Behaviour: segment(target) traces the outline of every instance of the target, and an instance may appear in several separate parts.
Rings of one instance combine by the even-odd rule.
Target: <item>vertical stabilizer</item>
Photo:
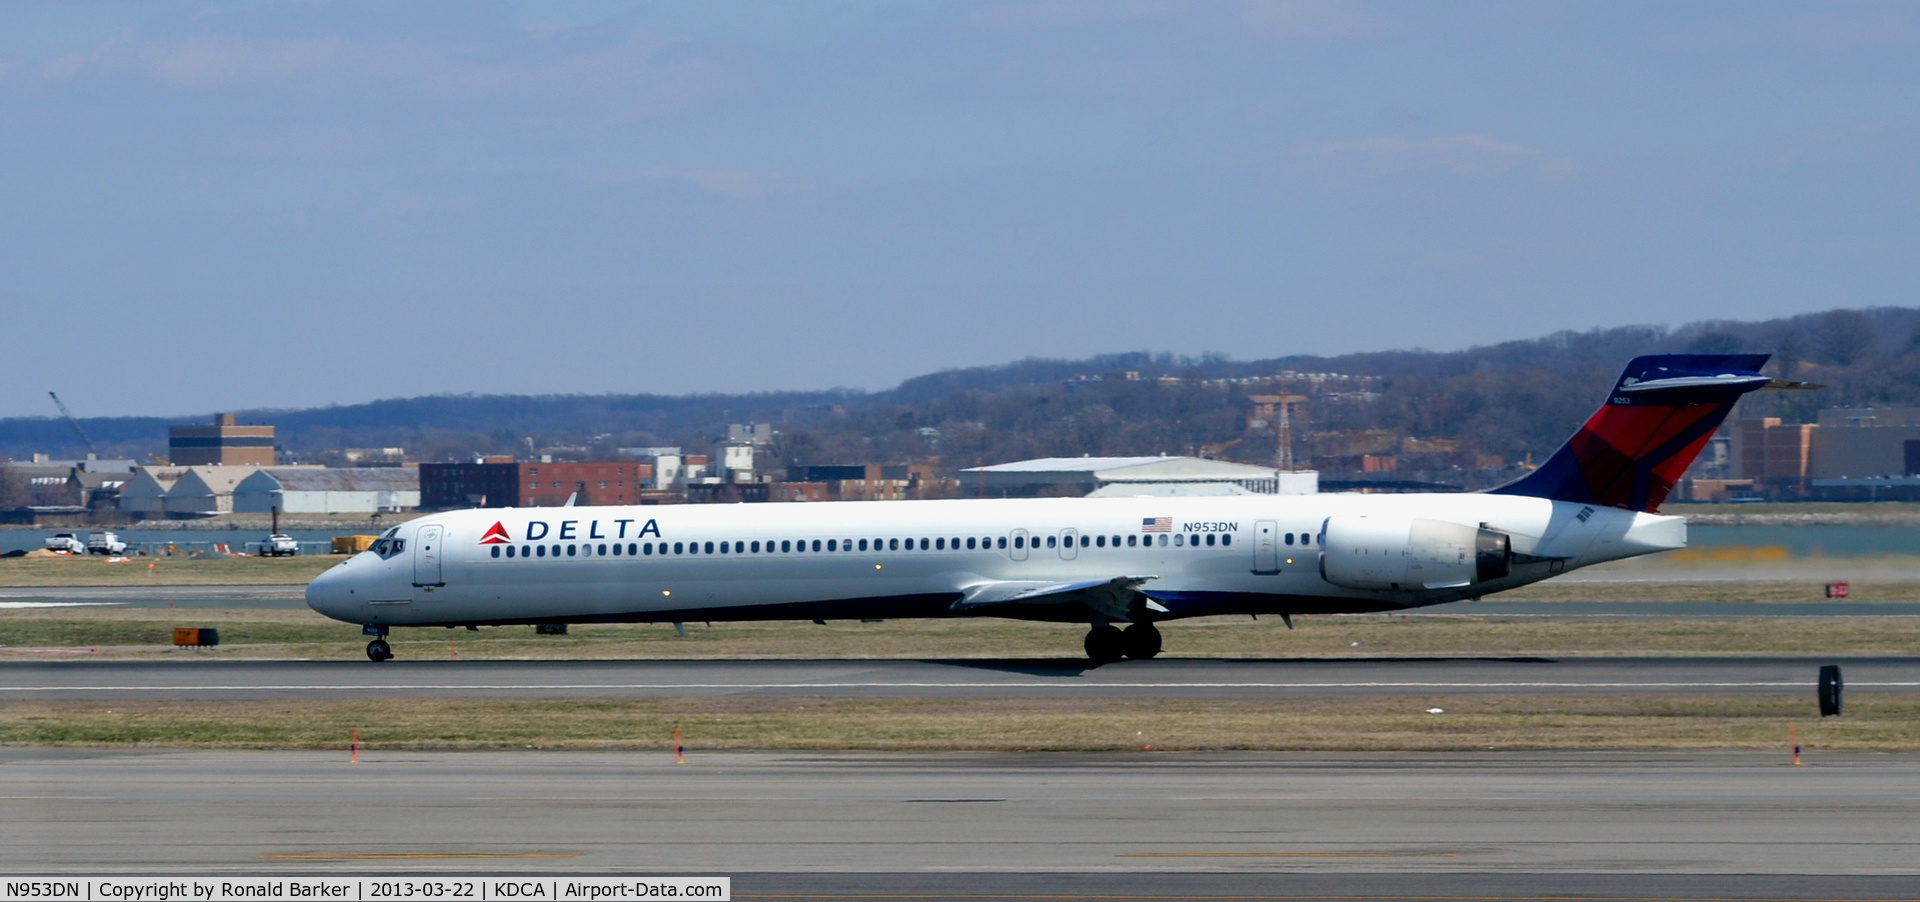
[[[1718,355],[1647,355],[1632,359],[1599,410],[1539,469],[1490,493],[1532,496],[1654,513],[1742,395],[1769,385],[1770,379],[1758,372],[1768,359],[1766,354]]]

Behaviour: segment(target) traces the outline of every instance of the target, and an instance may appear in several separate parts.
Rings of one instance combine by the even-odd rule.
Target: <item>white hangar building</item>
[[[235,512],[266,513],[276,507],[284,514],[319,513],[371,513],[417,508],[421,502],[419,469],[390,467],[355,468],[262,467],[239,483],[234,489],[233,508]]]
[[[1102,496],[1124,495],[1311,494],[1319,492],[1317,471],[1281,471],[1274,468],[1197,458],[1160,456],[1156,457],[1108,457],[1044,458],[961,470],[961,493],[963,498],[978,485],[991,497],[1080,496],[1097,493]]]

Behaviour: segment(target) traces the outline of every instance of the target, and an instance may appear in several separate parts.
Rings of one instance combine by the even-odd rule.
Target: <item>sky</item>
[[[0,5],[0,416],[52,415],[51,388],[81,416],[198,414],[222,409],[291,408],[437,393],[681,393],[884,387],[936,369],[1133,350],[1254,358],[1418,347],[1447,350],[1569,329],[1770,317],[1841,307],[1915,306],[1920,263],[1920,6],[1908,3],[1428,2],[567,2],[8,2]]]

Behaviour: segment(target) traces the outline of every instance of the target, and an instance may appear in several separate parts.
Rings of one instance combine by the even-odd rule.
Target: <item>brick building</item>
[[[516,462],[506,458],[489,458],[480,462],[451,464],[424,463],[420,465],[421,506],[428,509],[559,506],[575,495],[575,505],[618,505],[642,503],[641,488],[654,475],[651,465],[629,461],[544,462]]]
[[[169,428],[169,454],[172,465],[181,467],[207,465],[248,466],[275,466],[275,430],[273,426],[237,426],[233,414],[216,414],[212,426],[175,426]]]

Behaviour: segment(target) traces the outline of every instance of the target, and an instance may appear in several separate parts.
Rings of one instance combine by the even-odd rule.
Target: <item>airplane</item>
[[[1478,493],[1349,494],[943,500],[877,502],[474,509],[430,514],[389,529],[367,550],[318,576],[305,591],[309,607],[330,618],[361,625],[371,661],[392,659],[391,628],[616,623],[682,623],[692,621],[892,619],[982,616],[1090,624],[1083,650],[1094,663],[1153,658],[1163,649],[1157,622],[1212,615],[1292,615],[1392,611],[1478,598],[1598,563],[1683,548],[1687,537],[1685,518],[1657,514],[1658,508],[1741,396],[1755,390],[1817,387],[1763,376],[1766,354],[1639,356],[1630,362],[1597,412],[1540,467],[1506,485]]]

